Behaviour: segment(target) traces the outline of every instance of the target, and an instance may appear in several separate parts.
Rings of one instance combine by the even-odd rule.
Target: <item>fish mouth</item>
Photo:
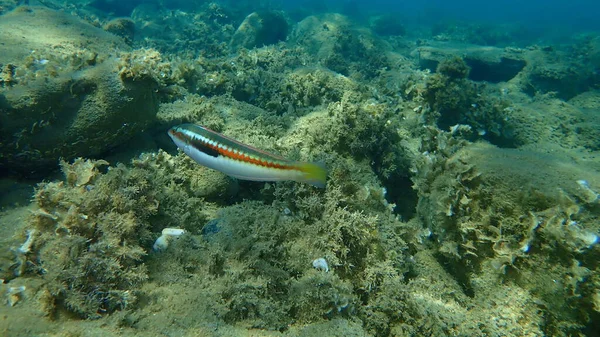
[[[181,140],[182,138],[181,131],[180,133],[177,129],[177,127],[173,127],[168,130],[168,135],[173,139],[177,139]]]

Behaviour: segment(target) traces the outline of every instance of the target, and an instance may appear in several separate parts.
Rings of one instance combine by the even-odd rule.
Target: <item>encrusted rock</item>
[[[125,52],[130,49],[121,39],[111,34],[67,14],[43,8],[32,7],[28,11],[16,10],[3,16],[0,22],[0,64],[11,65],[9,71],[4,71],[2,77],[4,86],[0,86],[0,169],[29,173],[54,168],[59,158],[70,159],[81,156],[86,157],[98,155],[117,145],[122,144],[146,127],[153,119],[158,108],[156,96],[157,83],[152,77],[135,78],[120,76],[120,65],[117,59],[117,52]]]
[[[471,46],[459,44],[439,43],[433,45],[420,47],[415,51],[418,55],[421,68],[435,71],[438,65],[441,61],[461,55],[466,63],[471,69],[469,75],[469,79],[476,81],[499,82],[504,82],[508,81],[517,75],[527,64],[520,50],[504,49],[486,46]]]
[[[248,15],[238,28],[232,38],[231,43],[232,50],[242,47],[250,49],[256,47],[273,44],[286,39],[288,30],[288,25],[282,13],[273,11],[263,11],[259,12],[254,12]]]
[[[123,38],[128,45],[132,45],[135,33],[135,24],[132,19],[126,18],[117,18],[108,22],[103,28],[107,31],[113,34]]]

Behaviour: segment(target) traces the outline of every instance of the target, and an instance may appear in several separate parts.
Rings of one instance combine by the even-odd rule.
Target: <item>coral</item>
[[[284,98],[284,102],[296,107],[316,106],[325,103],[329,103],[339,101],[342,97],[344,92],[358,90],[358,85],[353,81],[345,77],[323,69],[302,69],[289,74],[285,79],[282,88],[281,96]]]
[[[122,165],[111,167],[104,174],[99,171],[108,162],[77,159],[71,164],[60,162],[66,181],[44,183],[37,187],[35,199],[38,208],[32,214],[29,222],[39,233],[32,252],[27,255],[29,262],[26,272],[42,274],[47,281],[45,288],[47,295],[46,315],[61,310],[66,310],[87,318],[96,318],[103,314],[130,307],[135,303],[139,287],[147,280],[148,274],[143,260],[153,241],[151,230],[160,231],[166,224],[193,224],[204,219],[202,214],[189,214],[189,208],[198,208],[200,200],[192,194],[205,193],[188,180],[180,181],[174,173],[175,165],[186,167],[185,156],[180,156],[176,162],[166,153],[162,152],[157,155],[143,157],[134,161],[131,169]],[[183,182],[187,187],[179,188]]]
[[[70,164],[65,161],[61,161],[60,164],[62,171],[65,176],[65,180],[68,186],[79,187],[84,186],[93,182],[100,173],[98,168],[110,164],[104,160],[90,161],[92,160],[85,160],[81,158],[77,158]]]
[[[352,161],[336,160],[331,171],[331,178],[340,182],[342,186],[347,184],[343,193],[354,194],[358,189],[367,194],[365,198],[359,196],[360,203],[368,199],[368,193],[381,194],[383,190],[374,188],[372,192],[354,181],[348,179],[350,172],[364,170],[365,163],[381,179],[386,190],[383,194],[391,203],[407,205],[414,195],[401,188],[408,185],[409,163],[412,159],[415,148],[407,144],[409,124],[398,122],[404,116],[398,115],[392,106],[350,91],[345,91],[340,101],[329,103],[325,109],[319,109],[299,119],[281,142],[291,147],[301,144],[303,152],[336,154],[340,156],[355,159]],[[369,187],[379,184],[369,181],[369,174],[356,179]]]
[[[7,64],[2,67],[2,71],[0,73],[1,77],[0,78],[0,87],[12,86],[14,84],[15,80],[15,72],[16,66],[12,64]]]

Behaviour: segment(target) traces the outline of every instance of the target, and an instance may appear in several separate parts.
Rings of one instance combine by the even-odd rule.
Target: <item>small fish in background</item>
[[[268,153],[244,144],[201,126],[192,124],[184,124],[171,128],[168,133],[174,143],[196,162],[202,165],[242,180],[261,181],[280,181],[289,180],[307,183],[320,188],[325,187],[327,171],[323,165],[315,163],[292,161],[276,155]]]

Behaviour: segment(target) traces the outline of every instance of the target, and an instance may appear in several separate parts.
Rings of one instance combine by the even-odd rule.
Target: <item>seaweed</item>
[[[85,318],[97,318],[104,314],[126,308],[136,301],[137,287],[147,279],[148,275],[142,261],[147,252],[144,248],[150,238],[148,218],[155,214],[158,206],[155,194],[140,183],[139,178],[120,167],[111,169],[105,174],[101,174],[98,169],[107,162],[76,159],[73,164],[61,163],[65,177],[65,181],[42,183],[36,188],[35,201],[38,209],[33,212],[29,222],[40,234],[36,241],[34,253],[30,255],[32,265],[28,271],[41,274],[46,281],[45,287],[48,291],[45,308],[46,314],[52,315],[58,310],[67,310]]]
[[[469,68],[461,58],[452,58],[440,62],[437,68],[437,72],[429,77],[426,82],[426,87],[423,96],[430,108],[425,117],[427,121],[436,123],[441,130],[447,130],[456,125],[462,124],[470,126],[474,132],[471,141],[480,138],[485,139],[496,145],[503,147],[516,147],[523,141],[514,135],[514,129],[507,114],[509,105],[507,101],[486,94],[485,86],[474,82],[467,79]]]

